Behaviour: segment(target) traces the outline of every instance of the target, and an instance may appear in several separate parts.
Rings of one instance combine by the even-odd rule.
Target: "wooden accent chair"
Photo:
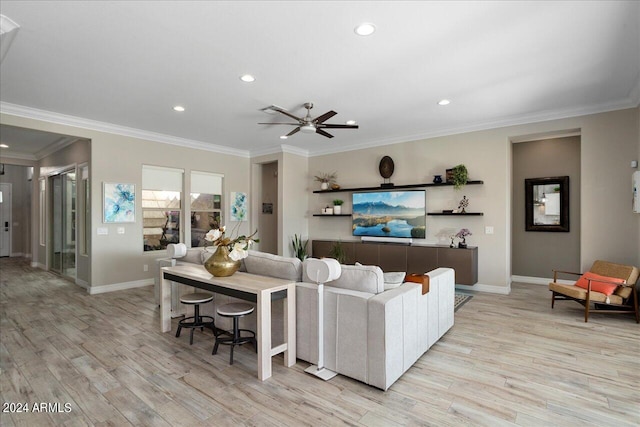
[[[627,313],[634,313],[636,322],[640,324],[640,317],[636,285],[639,275],[639,271],[637,267],[618,264],[600,260],[596,260],[588,272],[609,278],[622,279],[622,283],[615,281],[597,280],[587,277],[581,278],[583,287],[578,286],[578,282],[572,285],[557,283],[558,274],[582,275],[578,273],[554,270],[553,282],[549,283],[549,289],[552,293],[552,309],[556,300],[573,300],[585,306],[585,322],[588,322],[589,312],[605,312],[610,314]],[[611,295],[593,290],[592,286],[597,287],[615,284],[614,290]],[[589,306],[593,304],[593,309]]]

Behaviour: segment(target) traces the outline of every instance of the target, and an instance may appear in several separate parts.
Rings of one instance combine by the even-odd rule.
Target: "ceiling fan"
[[[300,131],[304,133],[316,133],[324,136],[328,138],[332,138],[334,137],[323,129],[358,129],[358,125],[352,124],[327,124],[323,122],[338,114],[334,111],[329,111],[315,118],[311,118],[310,111],[313,107],[313,103],[309,102],[304,104],[304,106],[307,110],[306,116],[302,118],[296,116],[281,108],[274,105],[266,108],[267,109],[275,111],[285,115],[297,121],[297,123],[259,123],[257,124],[270,125],[291,125],[297,127],[286,135],[288,137]]]

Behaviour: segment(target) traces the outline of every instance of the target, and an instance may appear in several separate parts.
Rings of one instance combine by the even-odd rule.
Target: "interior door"
[[[74,171],[67,171],[50,178],[52,192],[51,199],[51,242],[50,263],[49,268],[53,271],[65,276],[72,278],[76,278],[76,230],[77,218],[76,211],[77,207],[76,192],[76,175]]]
[[[1,195],[2,199],[0,203],[0,257],[9,257],[11,253],[11,230],[12,220],[11,215],[12,201],[11,184],[7,183],[2,183],[0,186]]]

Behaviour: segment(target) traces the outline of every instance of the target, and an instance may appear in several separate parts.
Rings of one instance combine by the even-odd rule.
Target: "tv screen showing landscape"
[[[402,238],[424,238],[426,227],[425,190],[416,190],[414,191],[393,191],[358,193],[353,193],[352,216],[353,236],[393,237]]]

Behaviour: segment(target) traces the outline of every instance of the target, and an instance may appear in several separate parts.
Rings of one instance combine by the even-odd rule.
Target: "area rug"
[[[456,292],[455,295],[454,307],[454,311],[456,311],[472,298],[473,296],[468,294],[460,293]]]

